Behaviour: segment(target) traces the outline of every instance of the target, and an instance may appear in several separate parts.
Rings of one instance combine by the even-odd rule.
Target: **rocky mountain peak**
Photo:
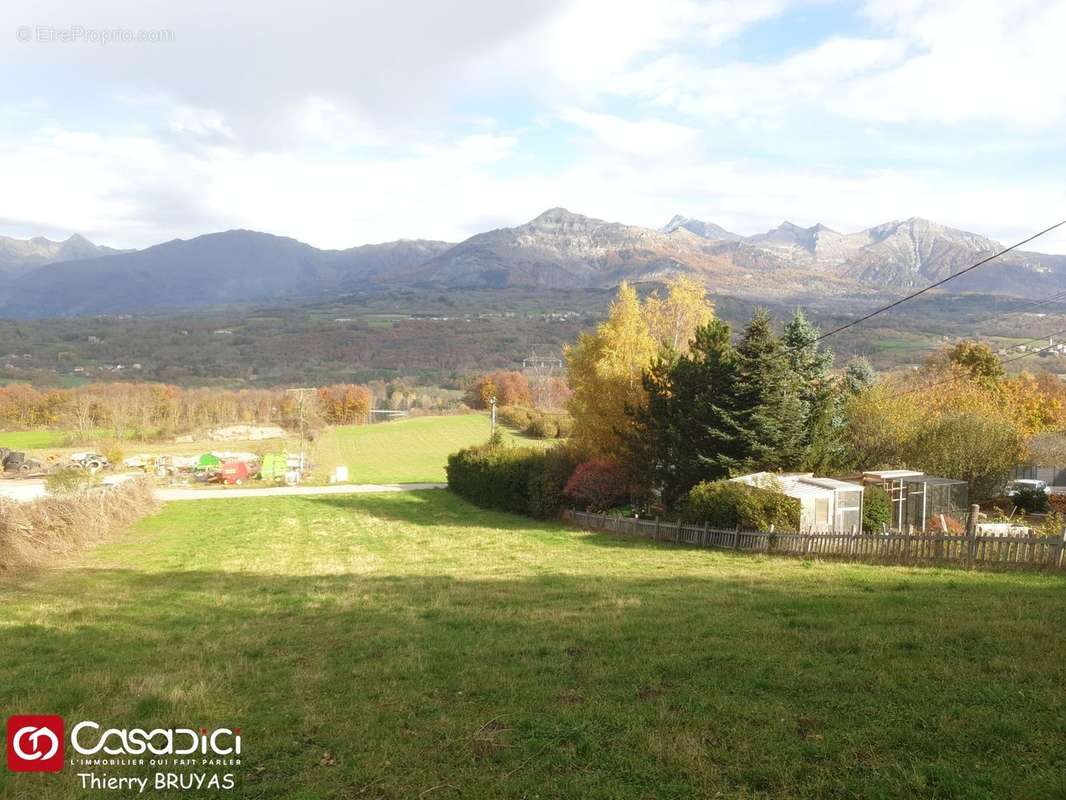
[[[554,207],[544,211],[528,223],[530,225],[557,225],[588,220],[588,217],[571,212],[567,209],[560,207]]]
[[[680,230],[686,230],[702,238],[714,241],[722,241],[726,242],[737,241],[744,238],[716,224],[678,214],[675,214],[668,223],[658,230],[663,233],[670,234]]]

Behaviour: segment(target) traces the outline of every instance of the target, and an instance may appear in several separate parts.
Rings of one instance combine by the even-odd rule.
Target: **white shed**
[[[760,472],[734,478],[731,480],[764,489],[779,489],[784,494],[799,500],[801,509],[800,526],[802,530],[848,533],[861,530],[862,521],[863,485],[816,476],[812,473],[782,474]]]

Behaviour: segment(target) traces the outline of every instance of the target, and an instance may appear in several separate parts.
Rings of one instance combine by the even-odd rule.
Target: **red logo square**
[[[57,772],[62,769],[64,754],[64,722],[62,717],[53,715],[14,715],[7,720],[7,765],[10,770],[16,772]]]

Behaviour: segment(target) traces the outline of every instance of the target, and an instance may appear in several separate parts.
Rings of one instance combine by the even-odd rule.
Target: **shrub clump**
[[[573,426],[573,419],[565,413],[552,413],[543,411],[539,409],[516,406],[505,406],[497,410],[498,418],[501,423],[511,428],[522,432],[531,437],[544,439],[567,438],[571,433]]]
[[[515,430],[525,430],[530,423],[531,419],[529,410],[525,408],[514,406],[504,406],[497,410],[498,421],[502,424]]]
[[[891,527],[892,517],[892,504],[889,495],[882,487],[869,485],[864,488],[863,497],[863,516],[862,523],[863,531],[869,533],[879,533],[886,528]]]
[[[682,510],[684,521],[700,524],[705,523],[714,528],[739,528],[748,530],[767,531],[772,524],[775,528],[787,530],[798,530],[800,523],[800,501],[770,489],[754,487],[728,480],[701,483],[692,488],[687,495]]]
[[[46,479],[46,490],[48,495],[59,498],[67,498],[76,496],[81,493],[101,484],[101,479],[88,471],[71,467],[67,467],[52,472]]]
[[[603,460],[590,460],[579,465],[568,480],[564,490],[565,495],[581,505],[587,510],[595,512],[604,511],[618,505],[628,497],[627,479],[623,470],[614,463]]]
[[[1046,513],[1049,509],[1048,495],[1045,491],[1028,486],[1022,486],[1016,490],[1015,494],[1009,498],[1010,502],[1025,514],[1042,513]]]
[[[568,447],[559,446],[547,449],[508,446],[497,442],[464,449],[449,456],[446,470],[449,489],[476,505],[542,518],[556,517],[567,504],[563,489],[581,458]]]
[[[557,438],[558,434],[558,426],[554,418],[546,415],[541,415],[532,419],[525,432],[532,437],[545,439],[550,438]]]

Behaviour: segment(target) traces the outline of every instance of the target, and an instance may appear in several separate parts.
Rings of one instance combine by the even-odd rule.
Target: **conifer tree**
[[[663,502],[671,506],[698,482],[726,476],[737,461],[740,441],[733,418],[733,386],[735,382],[735,351],[730,343],[730,325],[719,320],[712,320],[697,329],[688,353],[678,355],[669,348],[644,375],[644,385],[647,396],[647,405],[635,411],[633,458],[647,465],[655,486],[660,489]]]
[[[782,340],[774,333],[770,316],[764,309],[757,309],[737,347],[734,420],[741,447],[739,465],[746,470],[771,470],[794,469],[803,462],[805,451],[805,432],[808,410],[799,376],[793,368],[788,351]]]
[[[844,456],[842,436],[845,422],[842,399],[835,380],[830,373],[833,362],[832,350],[820,348],[818,341],[819,330],[806,318],[802,310],[798,310],[785,326],[781,337],[793,369],[800,380],[801,396],[805,409],[803,444],[804,454],[801,462],[794,466],[817,472],[829,470],[840,464]]]

